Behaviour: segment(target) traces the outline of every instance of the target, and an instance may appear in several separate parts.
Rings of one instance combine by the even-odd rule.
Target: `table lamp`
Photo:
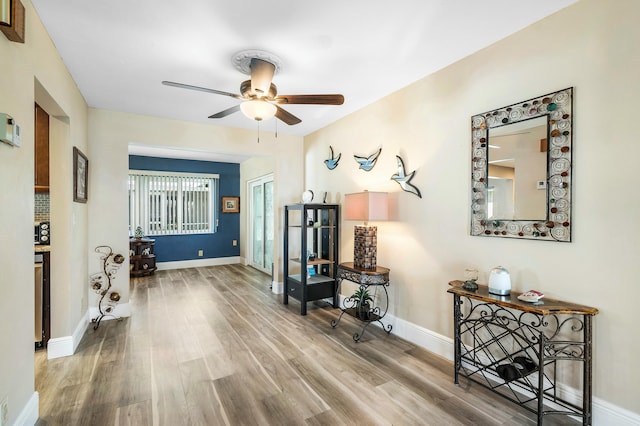
[[[354,228],[354,267],[363,269],[375,270],[377,265],[377,227],[368,225],[368,221],[385,221],[388,217],[388,212],[387,193],[366,191],[359,193],[345,194],[345,220],[364,221],[364,226],[356,225]]]

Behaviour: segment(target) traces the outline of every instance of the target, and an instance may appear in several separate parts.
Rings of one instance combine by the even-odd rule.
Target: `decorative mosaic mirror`
[[[472,116],[471,121],[472,144],[471,203],[471,235],[570,242],[571,238],[572,113],[572,87],[556,92],[494,110]]]

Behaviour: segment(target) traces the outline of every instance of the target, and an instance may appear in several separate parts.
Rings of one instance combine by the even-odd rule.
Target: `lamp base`
[[[377,227],[373,226],[354,226],[354,265],[356,268],[367,269],[376,269],[377,265]]]

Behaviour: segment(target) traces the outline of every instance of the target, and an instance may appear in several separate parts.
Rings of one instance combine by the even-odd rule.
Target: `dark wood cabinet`
[[[130,276],[135,277],[149,275],[153,273],[157,269],[156,264],[156,257],[154,253],[154,248],[155,240],[146,238],[130,238]]]
[[[35,103],[35,141],[34,145],[35,173],[35,192],[49,192],[49,171],[50,167],[49,152],[49,133],[50,129],[49,116],[46,111]]]
[[[35,285],[34,289],[35,299],[35,317],[34,340],[36,349],[46,348],[51,335],[50,328],[51,307],[50,298],[50,253],[47,248],[36,248],[35,255]]]
[[[296,204],[285,206],[284,245],[284,286],[283,303],[288,305],[288,298],[293,297],[301,302],[301,315],[307,315],[307,302],[322,299],[332,298],[334,307],[338,307],[338,302],[336,288],[336,270],[338,262],[339,208],[338,204]]]
[[[43,252],[44,261],[43,276],[43,330],[42,343],[44,347],[47,347],[51,334],[51,287],[50,278],[51,274],[50,269],[51,262],[50,261],[50,252]]]

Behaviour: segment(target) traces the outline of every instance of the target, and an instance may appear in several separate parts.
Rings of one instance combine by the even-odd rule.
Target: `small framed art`
[[[240,197],[234,196],[222,196],[222,213],[240,213]]]
[[[81,203],[87,203],[88,175],[88,159],[80,150],[73,146],[73,170],[74,176],[73,180],[74,192],[74,196],[73,201]]]

